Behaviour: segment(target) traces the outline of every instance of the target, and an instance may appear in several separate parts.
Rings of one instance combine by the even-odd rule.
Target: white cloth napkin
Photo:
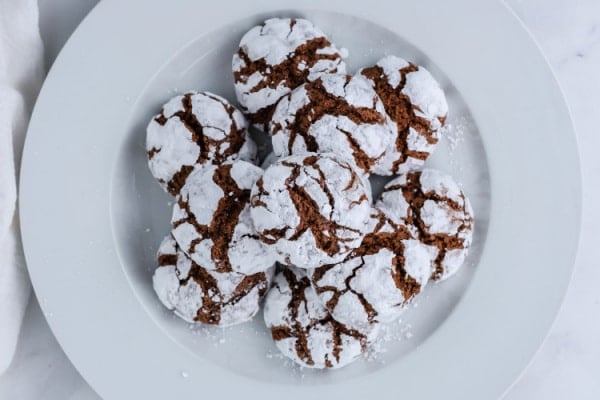
[[[38,9],[37,0],[0,0],[0,375],[9,366],[15,351],[20,328],[31,290],[22,252],[17,212],[17,179],[23,144],[31,110],[44,76],[43,61],[43,49],[38,26]]]

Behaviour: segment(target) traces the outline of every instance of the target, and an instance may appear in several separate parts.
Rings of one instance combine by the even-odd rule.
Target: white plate
[[[68,356],[87,380],[105,398],[171,398],[175,396],[242,398],[251,393],[266,399],[300,399],[330,396],[349,399],[376,395],[380,398],[495,398],[519,375],[542,341],[561,302],[571,274],[580,224],[580,178],[573,129],[561,93],[542,55],[515,17],[500,3],[475,0],[370,2],[355,0],[315,1],[263,0],[259,2],[224,0],[214,3],[184,0],[167,3],[159,0],[102,1],[75,32],[51,70],[38,100],[27,139],[21,178],[21,219],[26,255],[34,287],[53,330]],[[189,89],[212,90],[233,100],[229,60],[243,32],[266,17],[276,15],[306,16],[352,52],[348,61],[351,69],[376,61],[382,54],[395,53],[427,66],[447,89],[457,143],[445,139],[430,163],[452,173],[471,197],[476,214],[476,240],[467,265],[457,277],[426,291],[417,308],[408,311],[403,321],[412,325],[413,338],[387,343],[388,352],[370,361],[361,361],[339,371],[300,371],[279,358],[258,316],[253,323],[230,329],[192,329],[163,309],[153,295],[150,282],[156,247],[168,230],[169,200],[147,171],[144,148],[146,122],[171,95]]]

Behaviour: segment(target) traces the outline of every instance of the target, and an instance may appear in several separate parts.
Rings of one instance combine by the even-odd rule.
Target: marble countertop
[[[600,237],[600,207],[596,206],[600,196],[600,158],[595,153],[600,146],[596,117],[600,109],[600,0],[507,0],[508,4],[530,30],[550,62],[564,91],[576,125],[584,184],[583,194],[584,212],[580,245],[573,281],[554,326],[538,353],[521,377],[507,393],[504,398],[508,400],[534,399],[555,400],[569,398],[581,400],[600,398],[600,289],[600,247],[597,242]],[[81,377],[66,357],[49,329],[35,296],[32,296],[26,315],[16,356],[10,369],[0,377],[0,399],[38,400],[75,399],[99,399],[94,392]],[[39,0],[41,33],[46,46],[46,62],[49,67],[56,55],[74,28],[98,0]]]

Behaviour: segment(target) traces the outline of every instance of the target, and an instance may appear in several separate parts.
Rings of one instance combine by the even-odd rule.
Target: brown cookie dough
[[[432,276],[433,280],[443,280],[456,273],[463,263],[472,241],[473,229],[473,212],[470,202],[461,189],[451,177],[439,171],[428,169],[421,171],[412,172],[395,179],[387,184],[381,197],[376,206],[391,220],[397,223],[404,223],[416,232],[416,236],[419,241],[435,250],[436,254]]]
[[[260,129],[266,130],[275,105],[280,98],[305,82],[314,80],[320,75],[328,73],[345,73],[344,52],[331,43],[323,32],[307,20],[298,18],[272,18],[248,31],[241,40],[238,52],[233,56],[232,65],[236,94],[239,102],[252,123]]]
[[[440,136],[440,131],[444,124],[448,113],[448,107],[444,92],[434,78],[424,67],[415,65],[396,56],[388,56],[378,61],[375,66],[362,69],[359,74],[369,79],[384,105],[387,113],[396,125],[396,137],[394,145],[390,148],[380,162],[379,167],[391,174],[403,173],[421,166],[435,148]]]
[[[287,267],[275,276],[273,288],[269,292],[265,301],[264,317],[266,325],[270,329],[272,337],[280,351],[287,357],[300,365],[311,368],[339,368],[353,361],[365,351],[368,344],[373,341],[377,334],[378,328],[375,324],[367,330],[362,331],[350,328],[332,318],[318,298],[304,270],[293,267]]]
[[[338,159],[334,154],[324,153],[288,157],[280,159],[268,168],[252,189],[251,210],[252,221],[261,240],[276,252],[279,262],[303,268],[314,268],[322,265],[343,261],[352,250],[360,245],[370,213],[369,185],[349,162]]]
[[[246,275],[238,273],[220,273],[203,268],[191,260],[178,246],[173,238],[169,235],[161,243],[157,256],[159,266],[155,271],[153,279],[153,287],[161,302],[169,309],[187,322],[199,322],[212,325],[228,326],[244,322],[252,318],[259,311],[261,299],[268,291],[275,267],[262,272],[250,275]]]
[[[308,273],[320,299],[334,318],[350,327],[361,329],[377,322],[391,322],[398,318],[405,307],[420,292],[431,276],[436,252],[420,242],[405,224],[396,224],[378,210],[373,210],[369,232],[364,238],[360,247],[353,251],[349,257],[341,263],[317,268]]]
[[[378,167],[387,150],[392,147],[396,136],[394,125],[387,115],[383,105],[368,80],[361,76],[333,75],[323,75],[312,82],[306,83],[282,98],[275,109],[269,129],[272,137],[273,151],[278,156],[311,152],[331,152],[352,162],[364,173],[389,174],[386,170]]]
[[[252,186],[264,174],[262,169],[250,163],[238,160],[232,162],[228,161],[218,166],[211,165],[198,168],[191,173],[181,191],[173,210],[172,221],[172,235],[190,258],[207,269],[219,272],[239,272],[247,274],[263,271],[271,267],[275,263],[274,254],[259,240],[250,216],[250,195]]]
[[[238,159],[255,162],[257,147],[247,133],[247,124],[243,115],[223,98],[208,92],[190,92],[184,95],[175,97],[164,105],[159,115],[153,117],[147,128],[146,145],[149,168],[162,187],[172,195],[177,195],[189,175],[196,165],[218,164],[230,159]]]

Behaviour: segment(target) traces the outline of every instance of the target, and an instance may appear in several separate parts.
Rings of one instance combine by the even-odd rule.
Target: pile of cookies
[[[264,298],[264,320],[280,352],[304,367],[337,368],[356,360],[377,337],[381,324],[393,322],[429,282],[443,280],[455,274],[464,261],[473,237],[473,214],[468,198],[448,174],[421,167],[438,142],[448,109],[443,90],[427,70],[392,55],[349,76],[344,61],[347,52],[333,45],[322,31],[305,19],[273,18],[245,33],[232,62],[234,85],[241,112],[222,97],[206,92],[189,92],[168,101],[147,127],[147,154],[151,172],[166,191],[175,197],[170,233],[160,245],[153,284],[160,301],[184,320],[227,327],[250,320],[259,310]],[[248,134],[249,124],[270,136],[273,151],[258,168],[257,146]],[[373,199],[369,178],[371,174],[393,176],[378,199]]]

